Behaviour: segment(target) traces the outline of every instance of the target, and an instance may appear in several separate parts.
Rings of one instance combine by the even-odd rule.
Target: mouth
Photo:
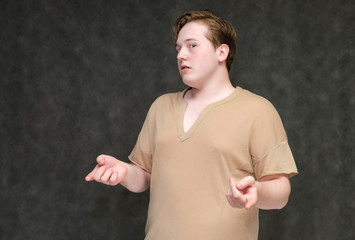
[[[186,70],[191,68],[185,65],[181,65],[180,69],[182,70],[180,71]]]

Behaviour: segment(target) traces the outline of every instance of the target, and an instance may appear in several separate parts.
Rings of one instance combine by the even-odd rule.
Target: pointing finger
[[[239,198],[241,194],[238,190],[235,185],[235,182],[233,178],[230,178],[230,192],[233,196],[235,198]]]
[[[85,178],[86,181],[92,181],[93,179],[93,174],[91,171]]]
[[[86,181],[90,181],[94,180],[94,175],[96,172],[98,168],[98,165],[95,166],[95,167],[85,178]]]

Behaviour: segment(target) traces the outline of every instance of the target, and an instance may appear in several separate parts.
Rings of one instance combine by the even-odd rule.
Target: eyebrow
[[[199,41],[197,39],[193,38],[190,38],[186,39],[182,42],[184,43],[192,41]],[[179,47],[180,45],[176,43],[175,46],[175,47]]]

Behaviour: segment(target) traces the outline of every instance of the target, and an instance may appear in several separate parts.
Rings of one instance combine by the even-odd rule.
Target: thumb
[[[101,166],[105,165],[105,156],[103,155],[99,155],[101,156],[98,156],[96,160],[97,160],[98,165]]]

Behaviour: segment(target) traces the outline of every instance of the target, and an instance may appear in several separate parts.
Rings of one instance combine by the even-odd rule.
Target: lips
[[[190,67],[186,65],[181,65],[181,71],[185,70],[190,69]]]

